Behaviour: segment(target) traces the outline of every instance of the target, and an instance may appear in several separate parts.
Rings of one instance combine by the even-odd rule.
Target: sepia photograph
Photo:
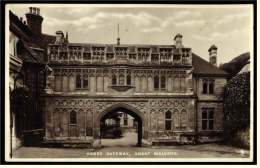
[[[126,4],[7,4],[5,10],[5,97],[5,160],[11,162],[32,161],[47,162],[63,161],[90,162],[108,162],[112,161],[125,162],[252,162],[254,153],[253,133],[254,129],[253,101],[254,47],[253,31],[254,25],[253,19],[254,13],[252,4],[199,5],[173,4]]]

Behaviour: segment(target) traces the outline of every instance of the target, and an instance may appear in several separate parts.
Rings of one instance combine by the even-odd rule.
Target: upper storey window
[[[154,90],[159,90],[159,78],[160,77],[156,76],[154,78]]]
[[[123,74],[120,74],[119,79],[119,85],[124,85],[125,77]]]
[[[113,72],[111,78],[111,83],[114,89],[115,88],[119,88],[120,87],[125,88],[129,88],[133,87],[130,85],[132,84],[131,77],[131,73],[130,71],[122,69],[117,72]]]
[[[154,78],[154,90],[156,91],[161,90],[162,91],[166,90],[166,80],[165,76],[161,76],[160,78],[156,75]]]
[[[129,73],[127,76],[127,85],[131,85],[131,75]]]
[[[77,75],[76,76],[76,88],[81,88],[81,82],[82,78],[81,80],[81,75],[79,74]]]
[[[76,77],[76,89],[88,89],[89,85],[89,81],[88,76],[87,74],[81,75],[83,74],[77,74]]]
[[[214,80],[208,80],[204,79],[203,81],[202,88],[203,86],[202,91],[202,93],[205,94],[214,94]]]
[[[117,85],[117,78],[115,74],[113,74],[112,77],[112,85]]]
[[[166,88],[166,81],[165,76],[161,76],[161,90],[165,90]]]

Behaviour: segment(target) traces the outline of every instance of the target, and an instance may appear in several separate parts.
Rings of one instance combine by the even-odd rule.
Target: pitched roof
[[[33,49],[35,46],[35,44],[29,43],[22,40],[21,40],[24,47],[26,49],[29,54],[30,55],[26,55],[25,53],[24,57],[24,61],[26,62],[35,63],[44,63],[43,56],[43,52],[41,51],[37,51],[34,49]]]
[[[225,71],[213,65],[207,61],[203,59],[197,55],[193,53],[192,54],[192,62],[194,69],[194,74],[198,75],[202,75],[209,76],[207,75],[220,76],[228,76],[229,74]]]

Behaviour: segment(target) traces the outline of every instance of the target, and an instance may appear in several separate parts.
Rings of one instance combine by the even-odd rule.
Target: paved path
[[[14,157],[19,158],[127,158],[125,157],[132,158],[190,158],[249,158],[249,153],[248,151],[228,146],[216,144],[187,145],[171,146],[166,146],[136,147],[135,145],[137,141],[137,133],[127,133],[120,139],[102,139],[102,148],[94,150],[95,149],[87,149],[59,148],[49,148],[27,147],[22,147],[14,152]]]
[[[136,146],[137,142],[137,133],[133,132],[127,132],[125,133],[124,133],[122,138],[114,139],[102,139],[101,142],[102,146],[105,147],[132,147]]]

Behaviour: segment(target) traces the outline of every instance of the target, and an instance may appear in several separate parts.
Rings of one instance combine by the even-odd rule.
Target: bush
[[[250,145],[250,131],[249,126],[248,128],[240,130],[235,134],[232,136],[229,142],[231,144],[234,146],[240,147],[242,148],[249,149]]]
[[[249,127],[250,121],[250,72],[245,73],[239,74],[230,80],[227,84],[225,88],[224,97],[224,127],[226,138],[229,138],[235,135],[240,131],[245,129]]]

